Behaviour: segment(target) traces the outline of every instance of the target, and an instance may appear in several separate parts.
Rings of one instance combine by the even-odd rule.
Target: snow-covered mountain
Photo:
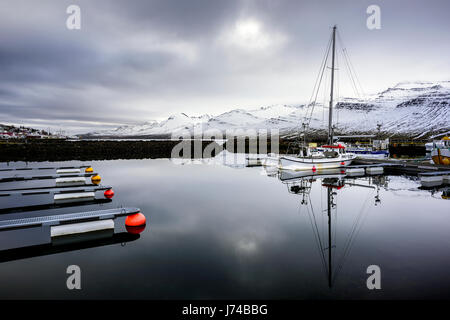
[[[450,80],[441,82],[402,82],[379,93],[370,95],[363,99],[348,98],[340,99],[336,106],[334,120],[336,127],[336,132],[341,134],[358,133],[372,133],[377,131],[377,124],[382,124],[381,131],[390,135],[397,134],[419,137],[426,136],[450,131]],[[325,130],[328,124],[328,109],[322,105],[317,104],[313,109],[304,105],[274,105],[251,110],[235,109],[215,116],[205,115],[198,117],[192,117],[182,113],[171,116],[166,120],[160,122],[150,121],[134,126],[124,126],[111,130],[89,133],[92,136],[136,136],[169,135],[180,136],[187,133],[191,134],[214,130],[219,130],[223,132],[227,130],[238,129],[246,130],[251,129],[279,129],[282,134],[288,134],[297,131],[304,120],[305,114],[312,111],[310,127],[313,131]]]

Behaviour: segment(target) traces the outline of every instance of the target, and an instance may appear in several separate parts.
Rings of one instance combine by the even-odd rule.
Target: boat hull
[[[389,151],[385,150],[378,150],[374,151],[366,150],[347,150],[347,153],[354,154],[355,154],[357,158],[364,159],[384,159],[389,158]]]
[[[450,150],[448,149],[440,148],[436,148],[432,150],[431,155],[432,159],[435,164],[450,165]]]
[[[262,165],[268,167],[278,167],[279,161],[279,157],[277,156],[268,156],[262,161]]]
[[[338,158],[327,159],[301,158],[297,157],[285,156],[280,157],[279,162],[279,168],[283,169],[299,171],[297,170],[316,170],[337,168],[349,166],[355,158],[355,155],[346,154],[348,155],[338,157]]]

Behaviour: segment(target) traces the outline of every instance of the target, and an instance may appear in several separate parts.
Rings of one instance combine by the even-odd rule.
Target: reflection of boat
[[[376,181],[372,177],[362,178],[360,183],[357,178],[346,179],[344,175],[340,173],[340,170],[326,170],[327,172],[314,173],[298,172],[292,173],[281,171],[279,176],[281,181],[287,185],[289,193],[301,196],[301,206],[307,209],[310,222],[319,252],[322,265],[327,279],[328,285],[331,288],[335,282],[337,277],[342,269],[350,252],[355,239],[361,228],[366,216],[367,197],[358,213],[342,246],[338,248],[337,241],[337,228],[332,224],[337,222],[337,198],[339,191],[345,187],[362,187],[377,190],[374,195],[375,201],[375,206],[380,203],[379,192],[379,186]],[[310,195],[313,183],[320,181],[321,186],[326,188],[327,196],[326,195],[327,206],[325,210],[319,210],[318,215],[315,211]],[[322,220],[321,212],[325,212],[327,216],[327,221]],[[327,236],[325,239],[320,230],[326,230]],[[335,256],[338,249],[340,252],[339,256]],[[325,222],[327,226],[320,225],[321,222]],[[370,184],[373,182],[376,183],[376,187]],[[369,185],[361,182],[369,181]],[[368,193],[369,196],[374,193]]]
[[[445,137],[441,140],[435,141],[434,140],[431,149],[431,157],[434,163],[437,164],[450,165],[450,139],[449,137]]]
[[[321,178],[334,177],[343,177],[344,175],[341,171],[340,169],[328,169],[326,170],[321,170],[313,172],[307,171],[299,171],[283,170],[279,170],[279,177],[280,181],[284,182],[289,181],[308,178],[311,179]]]
[[[442,199],[446,199],[446,200],[450,199],[450,188],[447,188],[443,190],[442,193],[441,197]]]

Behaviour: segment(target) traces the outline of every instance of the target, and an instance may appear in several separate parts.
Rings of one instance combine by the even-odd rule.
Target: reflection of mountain
[[[377,129],[377,123],[383,123],[382,131],[392,134],[423,135],[429,135],[439,132],[445,132],[450,130],[450,81],[443,81],[439,82],[408,82],[400,83],[381,92],[369,96],[365,99],[343,98],[336,106],[337,132],[342,133],[375,133]],[[306,109],[304,105],[274,105],[250,110],[236,109],[215,116],[205,115],[197,117],[189,116],[184,113],[175,114],[160,122],[152,120],[139,125],[122,126],[115,129],[89,133],[94,136],[112,136],[177,135],[183,132],[194,133],[213,129],[223,131],[230,129],[279,129],[282,134],[289,134],[297,130]],[[312,131],[325,130],[326,123],[322,106],[317,105],[312,116],[310,127]]]

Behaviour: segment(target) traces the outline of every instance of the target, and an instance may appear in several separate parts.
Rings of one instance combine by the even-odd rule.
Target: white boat
[[[279,157],[279,156],[273,153],[269,153],[262,161],[262,165],[266,167],[278,167]]]
[[[291,170],[311,170],[313,171],[325,169],[329,169],[343,167],[350,165],[357,155],[345,152],[345,147],[341,145],[327,145],[321,147],[324,148],[324,152],[319,155],[311,155],[307,154],[299,156],[280,156],[279,161],[279,168]],[[310,149],[306,149],[308,153]]]

